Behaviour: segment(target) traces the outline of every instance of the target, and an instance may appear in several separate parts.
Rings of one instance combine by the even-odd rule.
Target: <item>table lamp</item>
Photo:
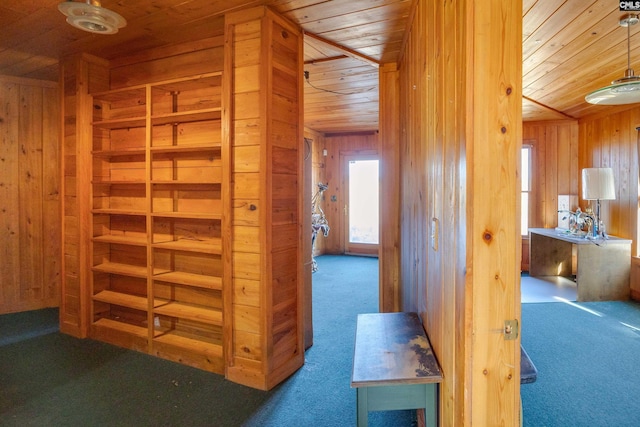
[[[601,222],[600,215],[600,200],[616,200],[615,193],[613,173],[612,168],[586,168],[582,170],[582,198],[585,200],[596,200],[596,215],[592,229],[592,237],[597,238],[600,233],[600,226]]]

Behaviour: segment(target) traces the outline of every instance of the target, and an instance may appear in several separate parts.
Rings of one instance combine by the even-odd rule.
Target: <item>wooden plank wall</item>
[[[304,225],[310,223],[301,219],[303,191],[301,187],[303,175],[302,157],[303,131],[301,108],[302,92],[302,37],[300,31],[264,7],[227,15],[225,67],[232,80],[230,97],[234,100],[231,114],[232,182],[231,196],[232,211],[232,301],[226,300],[225,315],[233,317],[233,335],[226,338],[230,342],[227,379],[261,389],[271,389],[304,363],[303,265],[302,242]],[[253,214],[245,213],[251,205]]]
[[[61,114],[63,123],[61,135],[62,141],[62,208],[63,212],[62,235],[63,242],[61,295],[60,302],[60,331],[79,337],[86,337],[88,324],[88,296],[90,264],[88,239],[92,236],[89,229],[89,214],[91,206],[89,182],[91,182],[90,151],[92,146],[90,126],[92,111],[89,92],[109,89],[108,63],[102,59],[87,55],[75,55],[60,62],[60,81],[62,101],[62,109]]]
[[[271,228],[267,241],[271,251],[270,280],[267,285],[271,292],[271,299],[268,303],[267,329],[270,335],[268,360],[269,372],[266,386],[271,389],[304,363],[303,328],[303,298],[301,294],[303,278],[302,230],[308,230],[306,218],[301,218],[302,204],[303,194],[308,195],[303,189],[302,140],[303,133],[302,110],[302,67],[303,39],[301,30],[276,15],[267,14],[268,24],[265,43],[271,48],[268,57],[268,128],[268,169],[271,174],[268,205],[272,208],[269,222]],[[308,243],[306,232],[303,236]]]
[[[509,0],[475,0],[467,5],[468,20],[456,23],[469,29],[469,38],[466,43],[467,77],[473,81],[468,89],[466,124],[467,206],[467,245],[465,342],[468,346],[467,361],[467,391],[471,389],[466,408],[468,425],[517,425],[520,420],[520,336],[507,338],[504,333],[506,320],[521,322],[520,268],[520,201],[517,194],[520,189],[520,155],[522,135],[522,3]],[[446,21],[443,28],[450,28]]]
[[[464,382],[463,356],[456,354],[457,342],[462,340],[463,325],[459,313],[464,310],[464,285],[456,280],[459,256],[465,259],[465,238],[459,235],[465,220],[464,208],[462,196],[456,190],[465,184],[458,170],[464,146],[455,138],[460,129],[454,129],[447,142],[448,168],[445,173],[444,139],[436,140],[436,122],[452,112],[446,108],[438,110],[436,97],[427,95],[444,89],[443,76],[435,52],[444,37],[440,33],[443,7],[432,8],[424,1],[418,1],[403,59],[400,65],[400,166],[400,204],[400,258],[401,310],[419,312],[435,353],[443,370],[445,379],[440,388],[440,422],[442,426],[464,425],[464,397],[461,386]],[[438,253],[429,250],[429,223],[434,216],[442,220]],[[450,54],[459,61],[461,53],[454,50]],[[444,258],[450,263],[448,268],[444,269]],[[439,111],[439,117],[429,112]]]
[[[632,239],[632,257],[637,257],[639,253],[638,202],[639,192],[638,188],[639,170],[638,164],[639,158],[638,152],[639,134],[637,129],[640,125],[640,107],[634,107],[627,110],[607,115],[600,115],[584,118],[579,121],[579,171],[588,167],[611,167],[614,172],[614,180],[616,192],[616,200],[606,201],[601,201],[601,215],[609,234]],[[637,260],[633,260],[631,291],[633,299],[640,299],[640,275],[633,273],[634,268],[639,264]],[[581,206],[586,206],[588,202],[580,200]]]
[[[261,231],[261,225],[267,214],[264,187],[259,184],[267,177],[261,174],[261,161],[266,161],[267,155],[262,136],[266,125],[261,119],[260,75],[261,29],[260,15],[242,17],[234,15],[227,17],[227,28],[226,74],[234,75],[231,90],[231,97],[234,101],[231,116],[231,157],[240,159],[231,170],[232,239],[230,258],[232,270],[228,283],[233,290],[232,301],[226,300],[225,317],[233,319],[233,329],[225,332],[228,343],[228,360],[227,377],[233,381],[247,384],[252,372],[262,372],[266,355],[263,348],[266,339],[266,328],[260,320],[264,318],[266,299],[263,286],[264,263],[261,248],[265,238]],[[264,377],[258,374],[254,376],[254,387],[265,388]],[[235,52],[247,52],[241,57]],[[240,239],[241,235],[250,237]]]
[[[400,185],[400,125],[399,73],[397,64],[392,63],[381,66],[379,74],[380,90],[380,124],[379,145],[380,167],[380,232],[379,259],[379,311],[384,312],[395,312],[401,310],[400,287],[400,224],[401,220]]]
[[[578,196],[578,184],[580,173],[578,169],[578,122],[573,120],[556,121],[523,122],[523,144],[532,146],[531,177],[531,189],[529,207],[530,228],[552,228],[557,226],[558,214],[558,195],[573,195]],[[528,255],[528,237],[524,237],[522,243],[522,260],[521,267],[522,271],[528,271],[529,260]],[[578,206],[572,206],[573,211]]]
[[[518,184],[518,157],[522,135],[520,82],[521,76],[521,7],[508,0],[472,1],[436,3],[425,0],[417,0],[400,70],[401,258],[401,297],[403,310],[419,312],[444,373],[444,380],[440,388],[440,425],[518,425],[519,408],[519,340],[505,341],[501,333],[505,319],[520,319],[519,270],[516,265],[520,259],[517,192]],[[430,237],[437,232],[437,245]]]
[[[110,89],[114,89],[178,78],[194,76],[203,73],[222,71],[224,58],[223,53],[223,18],[212,22],[210,27],[211,37],[176,45],[147,50],[138,55],[123,57],[110,61]]]
[[[523,144],[532,146],[532,189],[530,205],[530,227],[557,227],[557,215],[558,201],[557,196],[563,194],[578,195],[579,172],[578,167],[578,121],[566,120],[568,121],[523,122]]]
[[[313,157],[314,177],[322,178],[322,182],[329,186],[324,194],[323,209],[331,228],[329,236],[319,238],[323,245],[322,251],[316,253],[341,254],[345,253],[345,221],[344,208],[346,204],[346,192],[344,180],[344,166],[341,162],[342,156],[359,154],[368,155],[378,155],[378,133],[371,132],[369,133],[345,134],[328,134],[324,136],[324,142],[314,140]],[[327,149],[327,157],[322,154],[324,149]],[[322,167],[324,167],[324,175],[322,176]]]
[[[27,79],[0,76],[0,98],[2,102],[0,113],[0,158],[2,166],[0,170],[0,239],[2,243],[0,271],[0,314],[58,306],[61,279],[60,252],[61,235],[60,194],[59,108],[58,85],[54,83]]]

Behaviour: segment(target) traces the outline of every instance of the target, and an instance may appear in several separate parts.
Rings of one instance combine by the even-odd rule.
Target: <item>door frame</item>
[[[349,223],[349,168],[348,166],[350,161],[367,160],[377,160],[379,170],[380,168],[380,159],[377,152],[369,151],[363,152],[346,152],[340,153],[341,171],[341,177],[343,192],[343,212],[340,230],[345,254],[365,256],[373,256],[378,257],[380,245],[380,235],[377,244],[353,243],[349,242],[349,235],[348,231]],[[380,191],[380,184],[377,189]],[[380,212],[380,205],[378,209]]]

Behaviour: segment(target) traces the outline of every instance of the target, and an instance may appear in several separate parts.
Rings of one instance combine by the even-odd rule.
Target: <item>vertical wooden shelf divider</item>
[[[153,293],[152,289],[153,285],[153,264],[152,249],[153,233],[151,213],[152,211],[151,185],[151,154],[150,150],[152,134],[151,121],[152,108],[150,104],[151,96],[151,86],[147,85],[145,89],[145,97],[147,101],[147,107],[145,113],[145,181],[146,207],[145,212],[146,218],[147,260],[149,260],[147,264],[147,325],[147,338],[148,342],[147,351],[152,352],[152,344],[154,332],[153,327]]]

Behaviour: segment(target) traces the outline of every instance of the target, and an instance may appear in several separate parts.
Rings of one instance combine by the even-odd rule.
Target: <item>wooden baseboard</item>
[[[36,310],[47,308],[58,307],[59,305],[59,299],[57,296],[49,299],[41,300],[29,301],[16,303],[12,303],[0,304],[0,315],[3,314],[15,313],[20,312]]]

